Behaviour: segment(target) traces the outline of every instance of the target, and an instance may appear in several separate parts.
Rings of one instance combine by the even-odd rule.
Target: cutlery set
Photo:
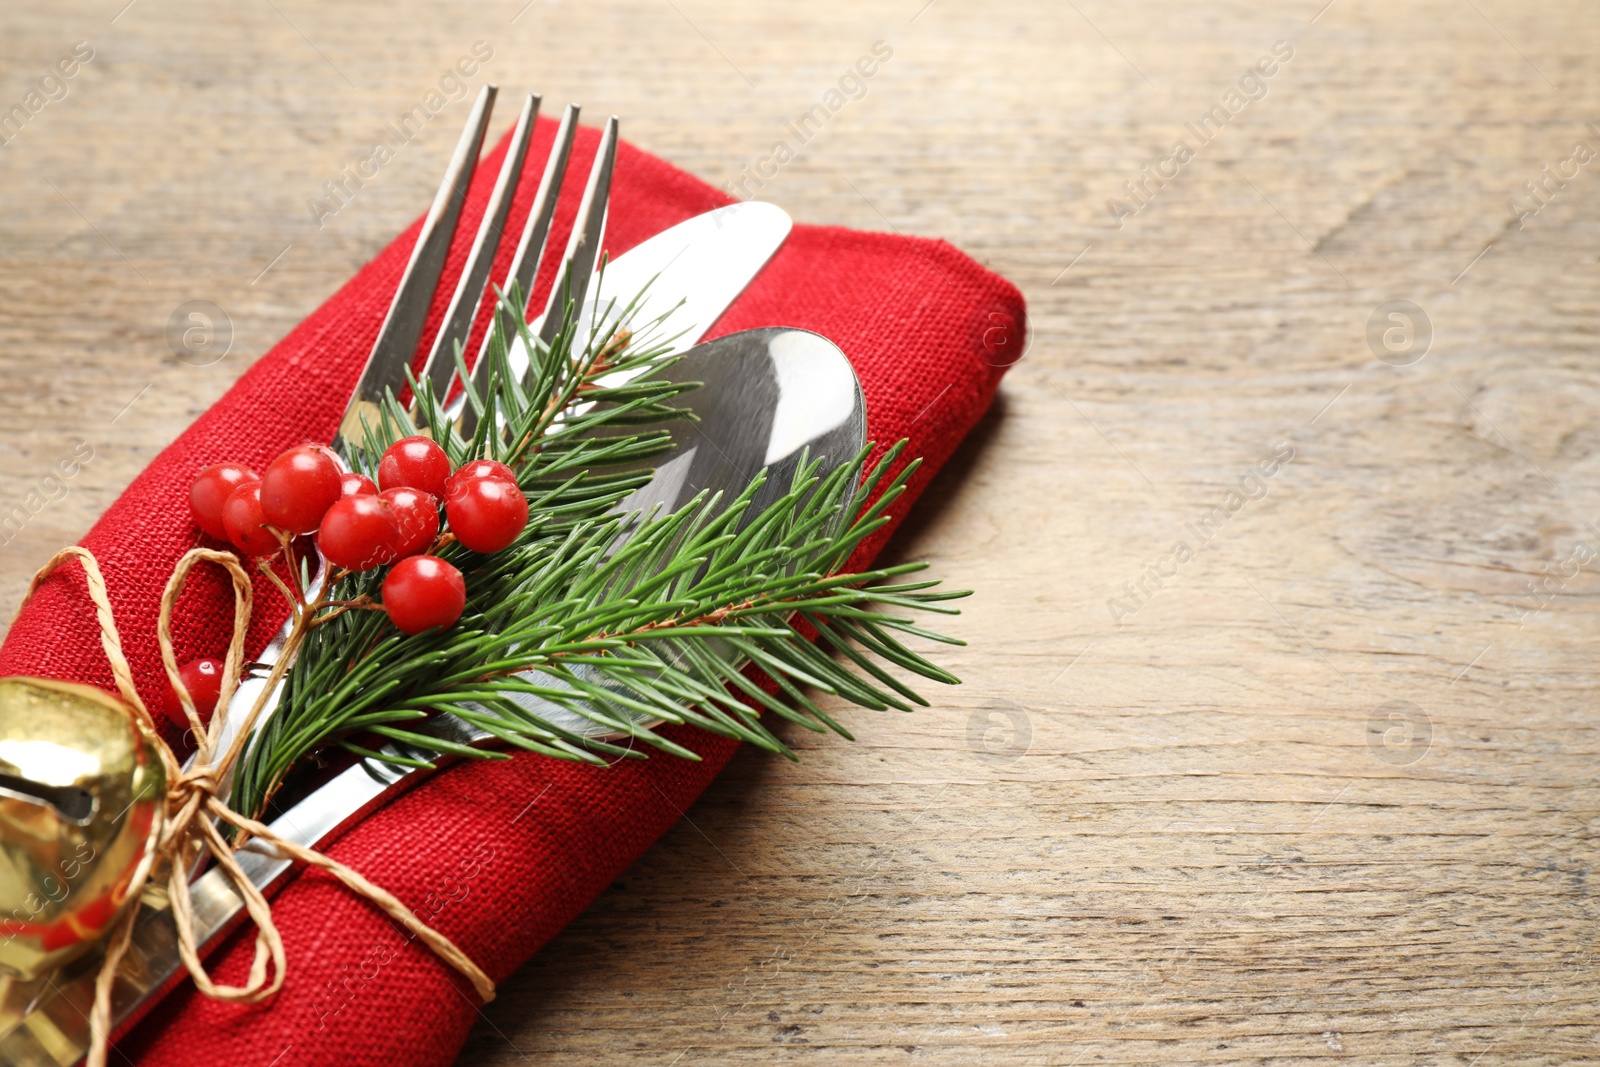
[[[660,374],[671,381],[700,383],[682,398],[695,420],[663,422],[673,448],[652,463],[652,479],[620,504],[618,511],[671,512],[707,489],[731,499],[764,467],[768,498],[783,492],[806,456],[823,459],[822,475],[853,459],[866,441],[865,408],[855,373],[839,348],[813,332],[779,327],[752,330],[698,343],[786,239],[791,223],[781,208],[753,202],[724,207],[673,226],[606,264],[601,255],[617,155],[618,121],[612,116],[603,128],[556,278],[541,314],[526,318],[536,344],[547,346],[563,322],[565,300],[577,308],[575,351],[629,307],[634,321],[663,322],[678,360]],[[530,95],[523,106],[442,323],[415,378],[442,400],[460,393],[444,410],[464,435],[473,433],[478,416],[459,377],[467,365],[456,356],[473,334],[491,281],[502,293],[531,294],[552,232],[577,132],[578,107],[565,109],[506,273],[491,277],[526,163],[541,101]],[[471,185],[493,108],[495,88],[487,85],[476,100],[331,447],[346,457],[388,397],[402,395]],[[93,954],[37,981],[0,977],[0,1062],[21,1067],[62,1067],[78,1062],[90,1045],[88,1018],[99,960]],[[341,772],[270,821],[275,833],[311,848],[331,839],[426,773],[397,763],[367,758]],[[112,994],[112,1011],[120,1033],[185,976],[170,908],[160,890],[146,890]],[[243,900],[218,868],[198,872],[191,887],[199,943],[208,947],[242,920]],[[532,359],[496,302],[472,368],[472,385],[480,396],[487,384],[489,348],[497,333],[507,342],[509,366],[523,374]],[[267,846],[246,845],[237,858],[257,887],[273,888],[287,877],[292,863]],[[620,737],[556,704],[529,695],[524,706],[566,729],[595,737]],[[425,729],[462,744],[481,745],[495,738],[454,716],[440,712],[426,720]],[[243,682],[229,706],[242,717],[266,683],[259,675]],[[12,790],[0,781],[0,793],[26,802],[49,803],[38,791]],[[269,665],[282,653],[282,633],[256,659]],[[405,746],[391,742],[387,754],[405,757]],[[271,701],[253,728],[268,720]]]

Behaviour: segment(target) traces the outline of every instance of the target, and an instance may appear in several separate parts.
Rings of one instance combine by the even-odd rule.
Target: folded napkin
[[[496,981],[503,980],[560,930],[674,823],[729,760],[737,743],[690,728],[665,731],[703,757],[698,764],[661,753],[601,770],[524,753],[507,762],[458,762],[376,812],[324,850],[396,895],[465,951]],[[925,462],[895,510],[898,519],[988,407],[1004,368],[1022,353],[1025,308],[1016,288],[943,242],[801,225],[710,335],[773,324],[807,328],[833,339],[851,359],[864,386],[871,435],[881,446],[905,436]],[[288,982],[269,1004],[247,1008],[207,1000],[187,982],[116,1044],[121,1058],[144,1065],[388,1065],[430,1067],[452,1062],[477,1016],[477,1000],[457,973],[328,876],[301,872],[273,900],[288,956]],[[420,219],[266,355],[141,474],[81,542],[99,557],[140,692],[157,707],[165,683],[154,634],[161,590],[178,556],[202,539],[187,513],[187,486],[201,466],[229,459],[262,467],[287,446],[331,437],[381,323],[420,227]],[[70,679],[114,689],[77,567],[52,576],[14,624],[0,652],[0,672]],[[624,142],[619,148],[606,244],[613,257],[669,226],[730,201],[723,193]],[[178,661],[225,653],[232,605],[221,577],[197,569],[175,614]],[[478,170],[424,340],[428,341],[441,318],[506,147],[503,141]],[[581,130],[550,247],[563,249],[598,136]],[[554,122],[542,121],[516,198],[508,233],[520,231],[554,135]],[[249,971],[250,930],[234,933],[209,959],[220,981],[239,983]],[[279,595],[260,583],[249,653],[258,651],[285,618]],[[859,549],[852,566],[866,565],[889,537],[892,525]],[[493,277],[503,277],[515,242],[503,241]],[[535,289],[539,301],[552,283],[552,262]]]

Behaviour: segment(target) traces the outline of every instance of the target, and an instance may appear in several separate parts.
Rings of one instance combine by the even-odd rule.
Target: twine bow
[[[291,662],[294,648],[286,648],[225,752],[217,752],[227,714],[226,697],[237,688],[244,662],[243,649],[250,619],[253,588],[249,576],[233,553],[194,547],[180,559],[168,581],[161,601],[157,635],[162,661],[199,745],[191,767],[186,772],[158,731],[133,682],[97,559],[86,549],[74,545],[58,552],[33,578],[23,605],[56,569],[74,558],[82,564],[99,625],[101,642],[120,693],[155,739],[168,781],[163,828],[156,845],[136,869],[127,894],[136,898],[160,860],[168,864],[167,885],[181,958],[200,992],[217,1000],[255,1004],[270,998],[283,986],[287,969],[284,947],[265,896],[243,871],[217,824],[226,822],[291,859],[325,870],[404,927],[470,980],[483,1002],[494,999],[494,984],[452,941],[426,925],[397,898],[347,866],[278,835],[271,828],[231,809],[216,793],[245,748],[253,726]],[[193,567],[204,560],[228,570],[234,593],[234,624],[221,682],[223,696],[208,726],[201,721],[179,675],[170,632],[172,610]],[[188,874],[196,850],[209,850],[239,893],[257,930],[254,959],[246,983],[237,987],[214,983],[199,956]],[[104,1067],[111,1028],[110,996],[119,965],[129,946],[138,911],[131,907],[113,932],[95,986],[88,1067]]]

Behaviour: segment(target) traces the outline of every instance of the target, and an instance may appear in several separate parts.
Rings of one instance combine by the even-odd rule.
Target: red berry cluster
[[[203,469],[191,486],[190,503],[196,522],[208,535],[230,541],[246,555],[263,556],[277,552],[290,536],[314,533],[320,551],[331,564],[353,572],[395,564],[383,583],[383,607],[397,627],[409,634],[455,623],[465,608],[465,582],[451,563],[428,554],[440,536],[440,502],[453,538],[472,551],[491,554],[510,545],[527,525],[528,504],[509,467],[491,460],[472,461],[452,472],[447,453],[431,438],[413,435],[396,442],[380,457],[377,485],[361,474],[345,473],[331,450],[310,444],[290,449],[274,460],[260,477],[247,467],[223,462]]]

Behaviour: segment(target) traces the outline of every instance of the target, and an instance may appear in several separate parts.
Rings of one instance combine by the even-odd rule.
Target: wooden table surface
[[[35,566],[81,533],[149,459],[422,208],[466,111],[456,102],[320,227],[308,202],[479,40],[494,52],[478,78],[619,114],[632,141],[718,183],[732,182],[880,40],[894,53],[797,159],[753,191],[804,220],[946,237],[1026,291],[1036,331],[1031,351],[893,548],[978,593],[955,628],[971,645],[943,657],[966,681],[914,716],[849,712],[858,743],[799,735],[799,765],[746,751],[665,839],[501,991],[460,1059],[463,1065],[1282,1063],[1341,1058],[1391,1064],[1555,1063],[1600,1058],[1594,943],[1596,640],[1600,635],[1600,254],[1600,16],[1588,0],[1292,0],[1116,4],[1103,0],[822,0],[804,5],[713,0],[493,0],[469,4],[73,0],[0,11],[0,110],[20,103],[81,40],[90,52],[0,151],[0,371],[11,399],[0,440],[0,514],[45,494],[4,549],[0,601],[15,604]],[[198,299],[226,310],[232,348],[174,352],[165,333],[175,308]],[[94,458],[64,484],[44,478],[82,440]]]

